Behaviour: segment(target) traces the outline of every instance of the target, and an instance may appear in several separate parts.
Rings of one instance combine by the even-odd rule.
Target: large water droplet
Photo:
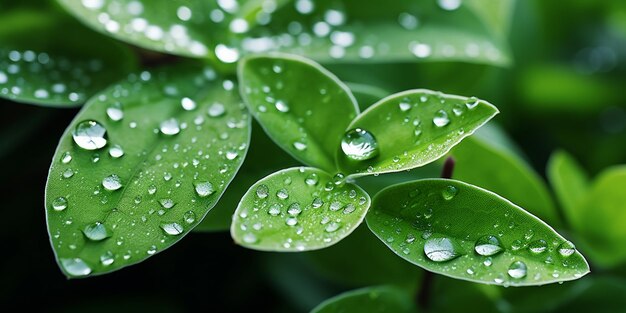
[[[114,105],[107,108],[106,111],[107,116],[113,121],[119,121],[123,119],[124,115],[124,113],[120,105]]]
[[[114,263],[114,256],[112,252],[111,251],[107,251],[100,256],[100,261],[103,266],[108,266]]]
[[[434,117],[433,118],[433,122],[435,126],[439,127],[443,127],[449,124],[450,122],[450,120],[447,113],[445,111],[441,110],[440,110],[436,112]]]
[[[450,200],[454,198],[458,192],[458,190],[455,186],[449,185],[445,187],[442,192],[442,196],[444,200]]]
[[[167,235],[171,235],[174,236],[179,235],[184,231],[183,227],[179,224],[175,222],[171,222],[173,223],[165,223],[160,225],[160,226]]]
[[[451,260],[456,258],[460,256],[458,244],[450,238],[440,237],[430,237],[425,243],[424,248],[424,252],[429,259],[436,262],[442,262]]]
[[[90,274],[92,270],[82,259],[78,258],[64,258],[60,259],[62,267],[64,268],[67,273],[73,276],[85,276]]]
[[[256,192],[257,197],[261,199],[266,199],[269,194],[269,189],[267,185],[262,184],[257,187]]]
[[[377,156],[379,152],[378,148],[378,144],[373,134],[363,129],[358,128],[347,131],[341,142],[341,147],[343,152],[348,158],[359,161],[371,159]]]
[[[537,254],[544,252],[547,248],[547,243],[545,240],[541,239],[540,240],[536,240],[530,243],[529,242],[528,248],[532,253]]]
[[[199,197],[206,197],[211,195],[216,192],[212,184],[213,183],[208,182],[199,182],[195,183],[195,190]]]
[[[109,155],[114,158],[119,158],[123,156],[124,154],[124,152],[121,146],[117,145],[115,145],[109,148]]]
[[[104,126],[97,122],[92,120],[83,121],[78,124],[72,133],[73,139],[76,144],[80,147],[86,150],[95,150],[100,149],[106,145],[107,141],[106,134],[107,132]]]
[[[105,189],[110,191],[114,191],[119,189],[123,186],[122,185],[120,177],[115,174],[106,177],[102,180],[102,184]]]
[[[174,118],[170,118],[160,123],[160,131],[165,135],[169,135],[169,136],[178,134],[180,131],[180,127],[178,121]]]
[[[558,250],[559,254],[564,257],[568,257],[575,253],[576,251],[574,244],[569,241],[566,241],[559,245]]]
[[[52,208],[56,211],[62,211],[66,209],[68,204],[67,199],[63,197],[58,197],[52,201]]]
[[[520,279],[526,276],[527,274],[527,267],[525,263],[521,261],[514,261],[509,267],[507,272],[509,276],[516,279]]]
[[[491,256],[500,253],[503,249],[502,245],[497,237],[492,235],[487,235],[482,237],[481,237],[476,241],[475,246],[475,250],[479,255],[486,256]]]
[[[112,235],[111,231],[102,223],[100,222],[96,222],[86,226],[83,230],[84,235],[90,240],[95,241],[100,241],[105,239],[111,236]]]

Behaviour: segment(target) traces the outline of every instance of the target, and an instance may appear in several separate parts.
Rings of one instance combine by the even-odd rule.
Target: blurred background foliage
[[[107,275],[83,280],[66,280],[56,266],[46,231],[43,190],[50,160],[60,136],[78,110],[31,106],[0,99],[0,161],[2,165],[2,215],[0,220],[3,242],[0,300],[4,307],[34,308],[51,312],[188,311],[199,307],[209,311],[248,312],[291,312],[308,311],[323,300],[340,292],[369,285],[396,284],[411,290],[419,289],[422,271],[392,254],[362,225],[354,234],[335,246],[319,251],[296,254],[260,253],[235,246],[227,232],[218,232],[227,225],[238,196],[231,194],[207,216],[215,218],[201,227],[212,232],[192,234],[166,252],[137,266]],[[496,104],[501,112],[493,126],[451,151],[460,155],[456,178],[484,186],[507,196],[533,213],[533,207],[553,213],[542,217],[571,239],[572,226],[570,218],[546,187],[546,165],[553,151],[562,150],[569,152],[588,176],[593,178],[610,166],[626,163],[626,4],[624,0],[581,0],[559,1],[523,0],[515,2],[508,39],[513,61],[504,67],[456,62],[361,64],[327,64],[328,68],[350,84],[363,108],[389,93],[416,88],[427,88],[453,94],[474,95]],[[436,276],[430,305],[433,312],[457,312],[469,309],[486,312],[626,312],[626,270],[623,259],[607,261],[606,251],[594,252],[594,240],[604,240],[592,232],[581,232],[588,235],[579,248],[591,262],[592,274],[578,281],[540,287],[506,288],[479,285]],[[242,194],[251,183],[273,171],[297,163],[278,149],[255,126],[250,156],[233,184]],[[370,193],[398,181],[437,176],[439,164],[435,164],[410,172],[366,178],[360,182]],[[0,0],[0,14],[33,8],[48,15],[70,18],[56,3],[44,0]],[[144,66],[172,59],[133,47]],[[625,200],[621,197],[621,211],[612,227],[626,226],[623,213]],[[482,180],[471,172],[495,171],[493,180]],[[609,185],[619,195],[626,187],[617,180]],[[622,243],[608,247],[622,256],[626,248]],[[272,153],[272,162],[258,165],[254,161]],[[10,28],[5,19],[0,19],[0,29]],[[590,222],[607,222],[611,215]]]

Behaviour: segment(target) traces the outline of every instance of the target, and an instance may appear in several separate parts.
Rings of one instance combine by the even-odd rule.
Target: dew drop
[[[424,252],[427,257],[431,260],[435,262],[442,262],[449,261],[456,258],[460,256],[458,244],[451,239],[443,237],[431,237],[426,240],[424,247]]]
[[[83,232],[83,233],[87,239],[94,241],[100,241],[105,239],[111,236],[112,234],[111,232],[103,223],[99,222],[95,222],[84,227]]]
[[[440,110],[436,112],[434,117],[433,120],[434,125],[438,127],[443,127],[449,124],[450,122],[450,120],[447,113],[445,111],[441,110]]]
[[[456,10],[461,6],[462,2],[462,0],[437,0],[437,3],[441,9],[448,11],[452,11]]]
[[[195,110],[197,106],[195,101],[187,97],[185,97],[181,99],[181,105],[184,110],[189,111]]]
[[[106,113],[110,120],[114,121],[114,122],[122,120],[124,116],[124,113],[120,105],[114,105],[112,106],[111,106],[106,109]]]
[[[174,118],[170,118],[160,123],[160,130],[164,135],[168,135],[169,136],[178,134],[180,131],[180,127],[178,121]]]
[[[268,211],[268,215],[269,214],[272,216],[276,216],[280,214],[280,205],[278,204],[273,204],[269,207]]]
[[[107,251],[100,256],[100,263],[105,267],[110,265],[114,263],[114,256],[112,252],[111,251]]]
[[[122,186],[121,180],[119,176],[115,174],[105,177],[102,181],[102,185],[106,190],[113,191],[120,189]]]
[[[83,121],[78,124],[72,133],[73,139],[76,144],[81,148],[88,150],[95,150],[100,149],[106,145],[107,141],[106,136],[107,132],[104,126],[97,122],[92,120],[86,120],[88,121]]]
[[[171,235],[174,236],[179,235],[184,231],[183,227],[179,224],[175,222],[171,222],[173,223],[165,223],[160,225],[160,226],[167,235]]]
[[[256,192],[257,197],[261,199],[266,199],[269,194],[269,189],[267,185],[262,184],[257,187]]]
[[[211,195],[216,192],[215,191],[215,190],[212,183],[211,183],[207,181],[205,182],[198,182],[194,184],[195,186],[195,190],[197,195],[201,197],[206,197]]]
[[[288,198],[289,196],[289,195],[286,189],[280,189],[276,194],[276,195],[279,199],[284,200]]]
[[[472,109],[473,109],[479,104],[479,100],[478,99],[474,97],[471,97],[467,99],[465,103],[466,107],[471,110]]]
[[[64,152],[61,157],[61,163],[63,164],[67,164],[71,162],[72,158],[71,153],[69,152]]]
[[[250,244],[254,244],[255,243],[258,241],[257,237],[255,235],[251,233],[246,233],[243,237],[243,238],[244,243]]]
[[[62,211],[66,209],[68,204],[68,202],[66,198],[62,197],[58,197],[52,201],[52,208],[56,211]]]
[[[565,241],[559,245],[558,250],[559,254],[563,257],[568,257],[575,253],[576,249],[574,245],[574,244],[569,241]]]
[[[167,198],[169,199],[161,199],[158,201],[161,206],[166,209],[171,209],[175,204],[175,202],[171,199]]]
[[[289,107],[285,102],[281,100],[277,100],[275,104],[275,106],[277,110],[284,113],[289,112]]]
[[[479,255],[486,256],[491,256],[499,253],[503,251],[502,245],[497,237],[492,235],[487,235],[482,237],[481,237],[476,241],[475,246],[475,250]]]
[[[447,186],[446,186],[442,192],[442,196],[444,200],[451,200],[456,196],[458,192],[458,188],[454,187],[456,186],[449,185]]]
[[[509,267],[507,272],[509,276],[513,278],[518,279],[524,278],[527,274],[527,267],[525,263],[521,261],[514,261]]]
[[[341,224],[336,222],[331,222],[326,225],[325,230],[326,232],[331,233],[336,231],[340,228]]]
[[[219,117],[224,115],[225,113],[225,108],[223,104],[222,103],[214,102],[208,109],[207,114],[211,117]]]
[[[293,203],[288,207],[288,211],[287,211],[290,215],[295,216],[299,215],[302,211],[301,207],[300,207],[299,203]]]
[[[312,173],[305,178],[305,183],[310,186],[314,186],[318,184],[319,180],[319,176],[315,173]]]
[[[296,218],[292,217],[290,217],[286,219],[286,225],[290,226],[294,226],[297,225],[298,222]]]
[[[115,145],[109,148],[109,155],[114,158],[119,158],[123,156],[124,155],[124,151],[122,147],[119,145]]]
[[[341,143],[341,147],[344,154],[349,158],[353,160],[359,161],[371,159],[377,156],[379,152],[378,148],[378,144],[374,136],[368,130],[357,128],[348,131],[344,136]]]
[[[60,259],[62,267],[64,268],[67,273],[73,276],[85,276],[90,274],[92,270],[82,259],[78,258],[64,258]]]
[[[528,244],[528,248],[532,253],[536,254],[543,253],[547,248],[547,243],[545,240],[541,239],[540,240],[536,240]]]
[[[313,208],[317,208],[321,207],[324,203],[320,198],[315,198],[312,202],[312,206]]]
[[[188,224],[191,224],[195,222],[196,220],[196,215],[192,210],[185,212],[183,216],[184,221]]]

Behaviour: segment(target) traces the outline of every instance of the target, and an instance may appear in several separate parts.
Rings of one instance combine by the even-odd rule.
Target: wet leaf
[[[413,303],[411,295],[405,290],[392,286],[378,286],[376,287],[368,287],[346,292],[325,301],[320,304],[311,311],[311,313],[359,313],[363,312],[380,313],[386,313],[390,312],[399,313],[413,313],[418,311]]]
[[[527,163],[511,152],[499,147],[484,139],[473,136],[456,146],[450,153],[456,161],[453,178],[490,190],[504,197],[545,221],[557,226],[561,223],[552,199],[544,182]]]
[[[458,279],[488,284],[511,286],[539,285],[576,279],[588,273],[589,268],[583,256],[564,238],[543,222],[507,200],[491,192],[459,181],[440,179],[428,179],[392,186],[380,192],[374,199],[371,213],[367,217],[368,226],[388,247],[402,258],[427,270]]]
[[[281,147],[303,163],[323,169],[329,172],[335,172],[334,155],[348,124],[359,113],[356,101],[348,88],[332,74],[314,62],[294,55],[278,54],[270,54],[247,58],[239,63],[239,77],[241,85],[241,93],[249,109],[270,137]]]
[[[170,68],[130,75],[126,80],[112,86],[90,100],[63,134],[51,166],[46,189],[46,211],[51,242],[61,268],[69,278],[106,273],[139,262],[173,245],[190,231],[216,203],[238,170],[246,154],[249,138],[249,117],[232,81],[216,77],[214,71],[208,68],[178,66]]]
[[[0,34],[0,96],[14,101],[54,107],[71,107],[83,104],[88,98],[112,83],[122,78],[136,67],[136,60],[130,49],[106,37],[93,32],[76,22],[62,16],[34,11],[14,11],[1,15]]]
[[[271,251],[303,251],[321,249],[335,244],[351,233],[362,222],[370,204],[370,198],[361,188],[353,184],[338,181],[322,170],[311,168],[299,167],[282,170],[263,178],[251,187],[241,201],[233,217],[231,234],[236,243],[251,249]]]
[[[468,136],[498,113],[494,106],[484,101],[476,99],[444,94],[427,90],[411,90],[392,95],[379,101],[356,118],[348,127],[340,149],[336,149],[339,168],[345,173],[352,173],[359,175],[394,172],[420,167],[436,160],[444,155],[464,138]],[[361,131],[351,136],[353,130]]]

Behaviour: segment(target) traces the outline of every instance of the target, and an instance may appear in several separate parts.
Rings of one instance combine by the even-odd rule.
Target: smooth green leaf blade
[[[547,176],[562,207],[564,216],[572,226],[579,225],[584,222],[577,219],[578,215],[577,211],[583,201],[589,189],[589,179],[582,168],[571,155],[564,151],[557,151],[552,154],[547,166]]]
[[[507,200],[491,192],[459,181],[440,179],[428,179],[392,186],[382,191],[374,198],[371,212],[367,217],[367,225],[388,247],[402,258],[427,270],[451,277],[480,283],[516,286],[537,285],[576,279],[588,273],[589,268],[584,257],[548,225]]]
[[[626,218],[626,195],[623,190],[626,185],[626,166],[622,165],[607,169],[598,176],[591,186],[585,198],[570,215],[573,222],[572,226],[578,236],[582,250],[586,252],[592,260],[602,266],[611,267],[626,263],[626,229],[622,223]]]
[[[317,64],[307,59],[293,55],[281,54],[251,56],[240,62],[238,74],[241,86],[241,93],[249,109],[271,138],[281,147],[303,163],[331,172],[335,172],[334,156],[346,128],[359,111],[354,97],[348,88],[332,74]]]
[[[506,198],[541,219],[554,225],[562,224],[551,197],[545,184],[529,165],[512,153],[496,146],[474,135],[455,147],[449,154],[454,157],[456,163],[453,178],[490,190]]]
[[[452,147],[468,136],[498,113],[497,109],[492,105],[484,101],[476,99],[444,94],[427,90],[418,89],[397,93],[379,101],[356,118],[346,130],[362,129],[370,133],[374,136],[378,151],[378,155],[372,158],[364,160],[355,160],[345,154],[346,150],[336,148],[338,165],[342,172],[349,174],[366,175],[402,171],[422,166],[434,161],[446,154]]]
[[[362,63],[456,61],[498,65],[502,66],[510,63],[509,49],[502,35],[502,28],[499,21],[490,22],[497,19],[508,20],[508,13],[498,8],[506,6],[490,2],[489,9],[475,10],[476,5],[467,5],[461,1],[461,6],[452,10],[444,10],[434,1],[414,1],[394,0],[386,1],[384,7],[376,2],[329,0],[321,0],[308,7],[304,1],[293,1],[293,5],[287,5],[273,13],[271,22],[265,26],[252,29],[241,43],[243,52],[262,52],[270,50],[277,50],[304,55],[322,63]],[[492,9],[498,12],[495,18],[486,13]],[[297,27],[292,23],[297,20]]]
[[[75,0],[57,0],[66,10],[88,26],[107,35],[118,39],[147,49],[189,57],[207,57],[214,48],[208,44],[216,41],[216,36],[227,32],[232,15],[221,10],[216,1],[186,0],[178,1],[158,0],[154,1],[140,0],[95,0],[91,1]],[[228,7],[228,11],[236,10],[237,3],[233,1]],[[210,16],[211,12],[218,15],[216,22],[212,21]]]
[[[0,97],[19,102],[58,107],[71,107],[81,105],[90,97],[135,69],[136,60],[130,49],[106,37],[91,31],[74,21],[61,16],[33,11],[14,11],[0,16],[0,92]]]
[[[418,312],[409,293],[405,290],[392,286],[377,286],[375,287],[368,287],[346,292],[325,301],[320,304],[311,311],[311,313],[361,313],[365,312],[372,313],[413,313]]]
[[[226,89],[233,82],[216,77],[211,68],[177,66],[170,68],[130,75],[126,80],[114,85],[90,100],[63,134],[51,166],[46,189],[46,210],[51,243],[62,269],[69,278],[106,273],[137,263],[173,245],[192,229],[216,203],[238,170],[245,156],[249,140],[249,128],[250,118],[237,92],[236,86]],[[101,129],[106,129],[106,137],[101,137]],[[222,114],[214,114],[217,106]]]
[[[236,243],[255,250],[291,252],[322,249],[338,242],[350,234],[363,220],[370,204],[370,196],[359,187],[350,183],[336,184],[330,175],[321,170],[313,168],[298,167],[283,170],[268,176],[254,184],[242,199],[233,217],[231,234]]]

